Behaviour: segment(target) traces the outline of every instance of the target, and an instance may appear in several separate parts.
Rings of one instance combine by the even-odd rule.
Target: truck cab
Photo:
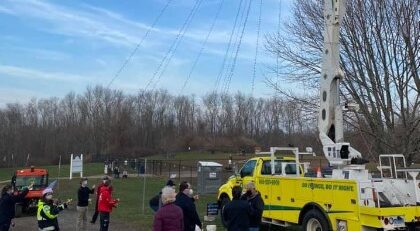
[[[219,188],[218,197],[218,201],[221,208],[229,202],[232,198],[232,193],[231,191],[234,186],[240,186],[243,188],[247,183],[251,182],[255,182],[259,181],[264,180],[265,176],[271,176],[272,174],[271,165],[272,167],[271,157],[267,156],[262,156],[260,157],[255,157],[247,160],[240,170],[229,178],[228,181]],[[274,175],[291,176],[303,176],[303,168],[299,166],[300,171],[296,174],[297,165],[294,157],[283,156],[285,157],[276,157],[274,160]]]

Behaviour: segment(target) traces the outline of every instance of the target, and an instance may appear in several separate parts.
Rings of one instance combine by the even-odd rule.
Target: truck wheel
[[[323,214],[322,214],[317,210],[313,209],[313,210],[308,211],[305,215],[303,220],[302,231],[325,231],[329,230],[328,227],[328,223]]]
[[[220,207],[221,210],[220,211],[221,221],[223,225],[223,226],[227,228],[227,223],[225,219],[224,218],[223,214],[224,208],[230,201],[228,197],[224,196],[223,198],[222,196]]]
[[[15,207],[15,217],[21,217],[23,212],[23,206],[20,204],[16,204]]]

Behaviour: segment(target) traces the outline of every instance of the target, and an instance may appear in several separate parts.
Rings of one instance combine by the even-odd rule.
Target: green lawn
[[[144,205],[146,206],[143,214],[142,205],[143,185],[144,183],[143,178],[138,179],[120,180],[114,180],[115,194],[116,197],[121,199],[120,206],[115,211],[113,215],[117,219],[129,222],[137,227],[152,227],[153,219],[153,211],[149,208],[148,203],[149,199],[156,195],[160,191],[166,180],[162,178],[146,178],[146,191]],[[200,195],[200,199],[196,203],[198,212],[202,220],[204,215],[206,215],[206,206],[208,202],[217,202],[216,195]],[[223,229],[219,221],[218,226],[219,230]]]
[[[159,177],[147,177],[145,185],[143,177],[131,177],[128,179],[115,179],[111,181],[114,189],[113,193],[113,197],[121,199],[118,207],[113,210],[112,219],[118,220],[127,224],[135,230],[140,229],[137,227],[143,227],[147,230],[151,229],[153,221],[153,212],[148,205],[149,200],[158,193],[165,184],[167,179]],[[63,179],[59,179],[59,184],[55,190],[55,196],[62,200],[73,199],[73,203],[77,203],[77,190],[79,186],[79,178],[75,173],[73,180]],[[206,214],[206,204],[212,202],[216,202],[216,195],[200,195],[200,199],[196,203],[201,220]],[[103,164],[85,164],[85,176],[97,176],[103,173]],[[0,170],[0,179],[8,180],[13,172],[13,169],[9,168]],[[54,180],[58,174],[58,166],[42,166],[50,170],[50,182]],[[61,177],[68,177],[69,166],[63,166],[61,170]],[[101,179],[89,179],[89,185],[99,184]],[[144,211],[143,210],[143,186],[146,186],[145,190]],[[219,220],[217,222],[218,230],[223,230]],[[94,196],[91,196],[92,200],[92,207],[94,203]],[[176,184],[179,184],[178,179],[176,179]],[[3,183],[0,187],[4,185]]]
[[[149,208],[148,203],[150,199],[157,194],[166,183],[166,179],[157,177],[152,177],[146,178],[146,184],[144,206],[144,212],[143,209],[143,190],[144,182],[142,177],[132,177],[128,179],[115,179],[111,182],[114,189],[113,194],[113,198],[119,198],[120,200],[119,206],[113,210],[112,219],[118,220],[127,224],[135,230],[138,230],[138,227],[145,227],[146,231],[149,226],[151,231],[153,220],[153,211]],[[60,188],[55,190],[55,195],[63,200],[70,199],[77,200],[77,190],[79,186],[79,179],[77,178],[71,180],[60,180]],[[200,199],[196,203],[201,220],[205,214],[206,216],[206,205],[210,202],[216,202],[216,195],[200,195]],[[98,184],[100,183],[100,179],[89,179],[89,185]],[[217,220],[218,230],[223,230],[219,220],[218,222]],[[89,206],[93,206],[95,197],[91,196],[93,204]]]

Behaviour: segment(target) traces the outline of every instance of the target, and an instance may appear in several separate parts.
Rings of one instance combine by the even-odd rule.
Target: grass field
[[[111,220],[114,219],[124,223],[134,230],[152,230],[153,216],[153,212],[148,205],[149,200],[158,193],[165,184],[167,179],[162,177],[147,177],[144,183],[144,178],[140,177],[131,177],[128,179],[115,179],[111,182],[114,188],[113,197],[121,199],[118,208],[114,209]],[[63,200],[72,198],[75,202],[77,199],[77,190],[79,186],[79,179],[76,173],[73,180],[64,179],[69,176],[69,165],[61,166],[59,183],[55,191],[55,196]],[[198,153],[191,152],[187,153],[174,155],[171,159],[180,160],[183,162],[202,160],[209,160],[228,159],[229,155],[225,153]],[[95,179],[89,179],[89,185],[100,184],[100,177],[103,173],[103,163],[91,163],[84,166],[84,176],[99,176]],[[216,195],[200,195],[200,199],[196,202],[197,210],[202,220],[206,212],[206,207],[207,203],[213,203],[217,201]],[[0,170],[0,181],[6,181],[10,179],[15,169],[13,168],[4,168]],[[49,170],[50,182],[58,177],[58,166],[40,166],[40,168],[46,168]],[[221,224],[219,215],[213,224],[217,224],[217,230],[225,230]],[[249,158],[251,155],[241,156],[236,154],[231,156],[236,160]],[[150,159],[166,159],[166,157],[157,155]],[[196,179],[192,178],[192,186],[196,185]],[[180,179],[175,179],[175,183],[179,184]],[[93,203],[94,201],[94,196],[91,196]],[[191,180],[189,178],[180,180]],[[143,189],[145,194],[143,198]]]
[[[147,177],[145,183],[143,177],[131,177],[127,179],[115,179],[111,181],[114,189],[113,193],[113,197],[121,199],[118,208],[113,209],[112,218],[125,223],[135,230],[139,230],[139,227],[143,227],[140,230],[151,230],[154,215],[148,204],[149,200],[158,193],[165,184],[167,179],[159,177]],[[75,174],[73,180],[64,179],[60,179],[55,192],[55,196],[63,200],[70,199],[77,201],[77,191],[80,179]],[[200,199],[196,203],[201,220],[206,214],[206,204],[212,202],[216,202],[216,195],[200,195]],[[97,176],[103,173],[103,164],[85,164],[85,176]],[[0,169],[0,179],[8,180],[14,171],[12,168]],[[50,170],[50,182],[58,176],[58,166],[42,166]],[[68,177],[69,166],[62,166],[61,173],[62,177]],[[100,178],[95,179],[89,179],[89,186],[100,184]],[[224,230],[217,220],[218,230]],[[145,184],[145,194],[143,203],[143,188]],[[93,203],[94,201],[94,196],[91,196]],[[179,183],[177,178],[175,184]],[[144,202],[144,211],[143,209]]]
[[[113,193],[113,197],[121,199],[118,207],[114,209],[110,219],[116,219],[129,225],[134,230],[138,230],[140,226],[144,228],[140,230],[147,230],[147,227],[152,227],[154,213],[148,206],[148,201],[160,191],[162,187],[166,183],[166,179],[155,177],[150,177],[146,178],[146,185],[144,205],[144,212],[143,209],[143,193],[144,179],[140,177],[132,177],[128,179],[113,179],[112,184],[114,189]],[[79,186],[79,179],[70,180],[60,180],[59,187],[56,191],[56,195],[63,200],[72,198],[73,200],[77,200],[77,190]],[[209,202],[216,202],[216,195],[200,195],[200,199],[196,203],[199,214],[202,219],[206,212],[206,204]],[[91,185],[100,183],[100,179],[95,180],[93,179],[89,179],[89,184]],[[217,222],[218,230],[223,230],[219,220],[219,222]],[[91,196],[93,202],[95,196]],[[92,203],[90,206],[94,206]]]

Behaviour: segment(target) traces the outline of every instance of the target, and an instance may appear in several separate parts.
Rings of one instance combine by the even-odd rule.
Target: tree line
[[[194,96],[173,96],[165,90],[141,91],[133,95],[125,94],[121,91],[98,86],[87,88],[83,94],[70,93],[61,98],[33,99],[27,103],[8,104],[0,110],[0,153],[4,164],[11,161],[11,156],[22,164],[29,155],[31,162],[52,162],[57,163],[59,155],[66,157],[72,153],[81,153],[93,155],[139,156],[160,153],[194,150],[199,151],[253,152],[256,146],[264,147],[302,143],[300,137],[311,137],[314,130],[314,118],[305,114],[298,102],[282,99],[276,96],[265,98],[258,98],[240,93],[234,94],[220,94],[212,92],[200,97]],[[312,138],[308,138],[307,146]]]

